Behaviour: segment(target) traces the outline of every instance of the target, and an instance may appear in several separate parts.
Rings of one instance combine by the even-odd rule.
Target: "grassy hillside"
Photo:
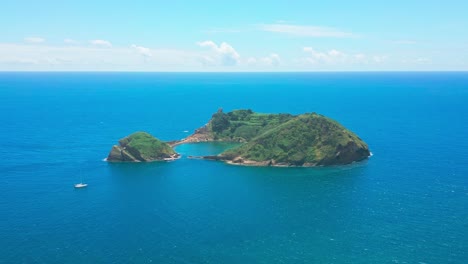
[[[136,132],[120,140],[119,141],[119,146],[114,146],[109,155],[108,160],[111,161],[151,161],[174,157],[174,155],[177,155],[175,151],[165,142],[161,141],[149,134],[145,132]]]
[[[267,114],[255,113],[251,110],[237,110],[227,113],[219,111],[213,115],[208,125],[208,129],[212,134],[214,140],[239,141],[246,142],[261,134],[282,124],[294,118],[294,116],[287,114]]]
[[[356,135],[339,124],[335,121],[321,115],[315,114],[304,114],[296,117],[290,116],[286,122],[277,122],[280,118],[273,115],[259,115],[264,117],[268,116],[269,120],[275,120],[276,125],[268,124],[259,129],[259,133],[255,135],[246,143],[236,148],[226,151],[220,155],[228,160],[232,160],[236,159],[240,162],[244,160],[261,162],[268,161],[273,164],[294,165],[300,166],[303,165],[330,165],[345,164],[364,159],[369,156],[368,146]],[[252,116],[257,116],[260,114],[252,114]]]

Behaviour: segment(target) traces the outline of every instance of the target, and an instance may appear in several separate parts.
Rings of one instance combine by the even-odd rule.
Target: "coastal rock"
[[[117,145],[114,145],[111,150],[107,158],[107,161],[123,160],[122,154],[122,150],[123,151],[121,147]]]
[[[107,158],[107,161],[112,162],[145,162],[163,160],[172,160],[178,158],[179,156],[172,148],[169,144],[161,141],[146,132],[136,132],[120,140],[119,141],[119,145],[114,145],[111,150]]]

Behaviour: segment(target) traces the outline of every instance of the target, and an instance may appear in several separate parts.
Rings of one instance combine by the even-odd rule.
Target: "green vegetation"
[[[289,114],[267,114],[255,113],[251,109],[247,110],[236,110],[228,113],[224,113],[220,110],[214,114],[208,125],[208,131],[211,133],[214,140],[227,141],[233,141],[246,142],[263,133],[275,127],[292,119],[294,117]]]
[[[217,112],[212,116],[211,125],[212,131],[216,133],[220,133],[225,130],[230,126],[230,123],[228,115],[222,112]]]
[[[263,126],[263,130],[246,143],[236,148],[231,149],[219,155],[228,161],[237,160],[237,163],[241,163],[245,160],[259,162],[263,162],[267,161],[270,165],[290,165],[301,166],[330,165],[345,164],[364,159],[370,155],[367,145],[358,137],[353,133],[334,121],[321,115],[314,114],[305,114],[297,116],[281,117],[281,115],[262,115],[268,116],[268,120],[275,120],[275,124],[267,124]],[[279,122],[285,120],[286,118],[287,122]]]
[[[315,113],[309,113],[295,116],[290,114],[269,114],[255,113],[251,110],[236,110],[225,114],[220,108],[205,126],[196,130],[194,134],[182,140],[165,143],[144,132],[137,132],[120,140],[118,145],[114,145],[108,157],[108,161],[131,161],[135,162],[174,159],[180,156],[170,146],[192,142],[205,142],[214,141],[237,142],[244,143],[215,156],[198,157],[207,159],[220,160],[236,164],[270,166],[311,166],[347,164],[367,158],[370,154],[367,144],[356,135],[335,121]]]
[[[114,145],[108,157],[108,161],[149,161],[162,160],[172,158],[174,158],[179,155],[166,143],[161,141],[149,134],[145,132],[136,132],[118,141],[120,146]]]

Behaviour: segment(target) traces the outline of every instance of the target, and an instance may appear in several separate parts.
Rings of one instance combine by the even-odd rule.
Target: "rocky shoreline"
[[[320,164],[306,163],[299,165],[288,163],[278,163],[273,160],[265,161],[256,161],[243,159],[240,157],[233,159],[227,159],[221,156],[212,155],[210,156],[188,156],[189,159],[199,159],[217,161],[221,161],[227,164],[232,165],[241,166],[264,167],[294,167],[298,168],[303,167],[307,168],[316,167],[323,167],[328,165]],[[355,162],[363,161],[359,160]]]
[[[195,130],[195,132],[191,135],[183,139],[179,140],[171,141],[165,143],[169,144],[172,148],[173,147],[183,144],[192,143],[207,142],[211,142],[215,141],[213,136],[209,132],[207,128],[207,124],[200,128]]]

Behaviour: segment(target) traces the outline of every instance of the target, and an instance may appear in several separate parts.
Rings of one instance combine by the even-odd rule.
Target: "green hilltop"
[[[226,151],[220,155],[222,158],[233,163],[248,163],[262,165],[293,166],[302,166],[335,165],[346,164],[367,158],[370,154],[367,145],[359,137],[336,122],[323,116],[314,113],[312,114],[303,114],[295,117],[287,121],[258,135],[246,143],[238,147]]]
[[[251,110],[237,110],[225,113],[220,109],[212,117],[208,124],[198,130],[193,134],[179,143],[210,141],[226,141],[243,142],[244,144],[224,152],[217,156],[205,157],[200,158],[222,160],[234,164],[268,166],[311,166],[347,164],[367,158],[370,154],[367,144],[361,140],[358,136],[330,118],[314,113],[309,113],[295,116],[290,114],[269,114],[255,113]]]
[[[294,116],[290,114],[271,114],[255,113],[251,110],[236,110],[231,112],[225,113],[221,109],[211,117],[212,118],[205,128],[207,136],[214,141],[228,141],[247,142],[255,137],[268,131],[294,118]]]
[[[118,141],[120,145],[114,145],[109,154],[107,160],[113,162],[120,162],[124,161],[137,162],[165,160],[175,159],[179,156],[169,144],[159,140],[148,133],[144,132],[136,132]]]

